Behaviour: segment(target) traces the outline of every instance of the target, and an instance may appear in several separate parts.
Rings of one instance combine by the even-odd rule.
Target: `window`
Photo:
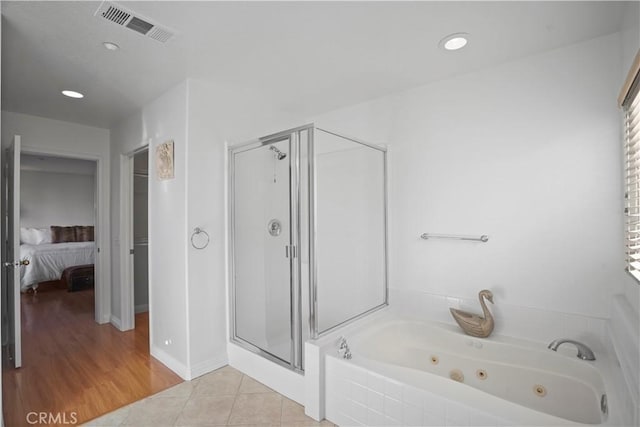
[[[624,117],[624,151],[625,161],[624,165],[625,177],[625,217],[626,267],[627,271],[640,281],[640,52],[639,50],[619,98],[619,102],[623,109]]]

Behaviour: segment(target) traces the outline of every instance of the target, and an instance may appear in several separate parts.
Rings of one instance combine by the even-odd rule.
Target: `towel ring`
[[[193,232],[191,236],[191,244],[194,248],[199,250],[203,249],[207,247],[210,241],[210,238],[208,233],[203,229],[199,227],[195,227]],[[198,235],[199,235],[203,233],[206,238],[206,242],[202,245],[198,245],[194,242],[194,238]]]

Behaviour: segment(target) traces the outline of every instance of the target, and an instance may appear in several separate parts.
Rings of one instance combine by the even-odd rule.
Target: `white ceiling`
[[[102,127],[107,127],[187,77],[200,78],[233,85],[269,97],[274,107],[309,115],[360,102],[426,83],[618,31],[621,23],[624,6],[622,2],[322,2],[119,2],[125,7],[178,32],[178,36],[164,44],[92,15],[101,3],[81,1],[66,2],[2,1],[2,109]],[[436,45],[444,35],[461,31],[471,33],[470,45],[456,53],[440,51]],[[64,88],[77,90],[86,94],[83,100],[72,100],[59,95]],[[120,44],[121,50],[111,52],[102,47],[103,40]]]

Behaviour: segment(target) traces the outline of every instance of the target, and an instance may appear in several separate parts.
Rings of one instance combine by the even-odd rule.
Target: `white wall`
[[[151,212],[149,223],[150,243],[149,247],[150,285],[149,293],[151,354],[184,377],[188,376],[186,370],[188,366],[187,299],[185,228],[185,208],[187,121],[187,84],[183,82],[148,105],[139,113],[112,129],[112,188],[119,188],[120,166],[120,155],[128,153],[148,143],[151,154],[149,169],[149,208]],[[155,154],[157,146],[168,140],[174,140],[174,156],[175,178],[171,180],[159,181],[155,173]],[[114,191],[112,200],[113,204],[114,232],[112,237],[114,241],[113,259],[119,259],[120,242],[119,237],[119,192]],[[122,317],[121,304],[120,262],[113,262],[114,289],[113,298],[114,316]]]
[[[634,1],[636,2],[627,2],[625,7],[621,33],[622,64],[621,73],[622,71],[621,77],[624,81],[627,75],[640,46],[640,2]]]
[[[48,227],[52,225],[94,225],[95,219],[95,177],[91,175],[84,175],[44,172],[29,171],[21,170],[21,182],[20,217],[22,227]]]
[[[1,132],[3,148],[8,147],[12,140],[14,135],[21,135],[23,153],[37,154],[46,154],[59,157],[82,158],[97,161],[96,177],[97,181],[97,198],[101,209],[97,212],[96,241],[100,250],[100,258],[101,262],[96,265],[96,275],[98,279],[98,285],[96,289],[96,301],[100,303],[96,308],[96,320],[101,323],[109,322],[111,309],[110,294],[111,273],[109,269],[110,261],[110,216],[108,215],[110,203],[110,134],[108,129],[104,129],[6,111],[2,111],[2,127]]]
[[[616,102],[620,72],[620,35],[614,34],[470,74],[449,79],[314,118],[318,125],[373,142],[388,142],[390,149],[390,226],[391,288],[425,291],[442,295],[473,297],[482,288],[493,289],[496,302],[607,318],[612,295],[621,291],[623,276],[620,164],[620,124]],[[490,235],[488,244],[447,241],[423,241],[418,238],[422,232]]]
[[[195,80],[187,80],[112,128],[112,187],[119,188],[120,156],[148,144],[151,149],[149,207],[150,212],[149,233],[151,350],[152,354],[184,378],[199,376],[226,363],[227,351],[225,228],[225,154],[225,143],[242,141],[280,129],[280,116],[269,109],[269,104],[256,99],[254,95],[232,87],[223,87]],[[173,138],[175,145],[175,180],[157,181],[154,170],[154,155],[157,144]],[[114,261],[119,253],[120,206],[118,193],[114,192],[112,202]],[[194,227],[201,227],[210,234],[210,244],[201,251],[190,246],[190,237]],[[113,263],[114,279],[113,305],[120,306],[121,292],[118,261]],[[114,307],[114,316],[121,316],[121,310]]]
[[[96,153],[102,154],[109,153],[109,130],[67,122],[66,122],[2,110],[2,142],[4,147],[10,145],[13,135],[22,135],[22,146],[27,149],[23,152],[48,153],[52,151],[69,154],[69,157],[80,157],[77,155],[84,154],[90,156]]]
[[[189,80],[189,137],[187,202],[188,206],[188,233],[198,226],[207,230],[211,237],[211,244],[205,250],[198,250],[188,246],[189,299],[190,303],[189,322],[192,339],[191,363],[200,372],[204,373],[218,363],[226,363],[228,329],[227,324],[226,263],[226,172],[225,168],[226,144],[232,145],[302,124],[298,119],[274,110],[271,103],[252,91],[225,85],[224,87],[198,80]]]

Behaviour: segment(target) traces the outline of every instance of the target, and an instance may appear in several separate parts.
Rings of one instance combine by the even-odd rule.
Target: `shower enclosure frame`
[[[229,199],[228,214],[229,282],[230,314],[229,325],[230,340],[241,347],[295,372],[304,373],[302,352],[304,343],[302,333],[304,323],[307,319],[302,319],[302,274],[308,274],[309,300],[309,312],[308,325],[310,339],[316,339],[387,306],[389,298],[388,217],[388,180],[387,151],[386,147],[379,146],[317,127],[312,123],[269,135],[244,143],[228,147],[228,183]],[[326,330],[319,331],[317,287],[316,237],[317,233],[316,211],[317,201],[314,135],[316,131],[321,131],[373,149],[382,153],[383,165],[383,207],[384,231],[383,235],[384,255],[384,299],[382,303],[368,310],[341,322]],[[290,265],[291,329],[291,362],[282,359],[238,336],[236,323],[235,242],[235,202],[234,155],[243,152],[289,140],[290,169],[289,173],[290,207],[290,240],[292,244],[291,252],[297,251]],[[307,167],[308,229],[308,248],[302,248],[301,241],[302,231],[300,227],[302,211],[301,204],[301,167]],[[300,157],[301,146],[300,133],[307,130],[307,161],[303,166]],[[308,250],[309,268],[303,272],[300,250]]]

